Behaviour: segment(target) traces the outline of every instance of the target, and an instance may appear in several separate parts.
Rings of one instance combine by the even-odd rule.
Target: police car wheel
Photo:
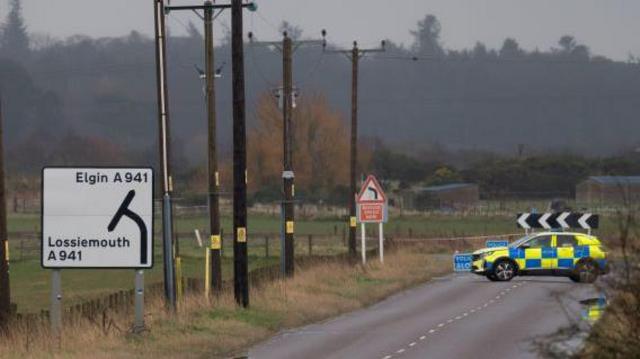
[[[491,281],[498,281],[497,277],[492,273],[490,273],[485,276]]]
[[[590,260],[583,260],[577,264],[576,269],[574,276],[582,283],[593,283],[597,279],[598,273],[598,269],[597,265],[594,261]]]
[[[493,270],[493,274],[496,278],[497,281],[510,281],[515,276],[516,272],[516,268],[513,262],[506,260],[500,260],[494,264]]]

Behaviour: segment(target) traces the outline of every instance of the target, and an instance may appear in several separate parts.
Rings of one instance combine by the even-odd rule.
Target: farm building
[[[471,206],[477,204],[479,200],[479,188],[477,184],[462,183],[449,184],[436,186],[422,187],[415,187],[406,191],[402,197],[403,207],[409,209],[418,209],[461,208]]]
[[[618,203],[628,201],[636,201],[640,199],[640,176],[592,176],[580,183],[576,187],[576,201],[580,203]]]

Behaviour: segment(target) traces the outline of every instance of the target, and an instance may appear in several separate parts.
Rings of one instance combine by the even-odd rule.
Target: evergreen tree
[[[10,7],[11,9],[7,16],[5,23],[2,28],[2,36],[0,39],[0,47],[2,50],[2,54],[9,57],[20,59],[29,54],[29,40],[26,27],[22,15],[22,8],[20,0],[10,0]]]

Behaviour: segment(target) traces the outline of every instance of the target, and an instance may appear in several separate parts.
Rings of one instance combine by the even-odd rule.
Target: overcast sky
[[[366,45],[373,45],[383,38],[408,44],[412,41],[409,32],[427,12],[436,15],[442,23],[442,39],[446,48],[458,49],[471,47],[478,40],[493,48],[499,47],[506,36],[514,37],[525,49],[547,49],[555,45],[561,35],[570,34],[590,47],[594,53],[625,61],[630,53],[640,55],[640,41],[635,37],[640,31],[640,0],[256,0],[259,7],[258,13],[245,15],[246,31],[253,30],[260,39],[270,39],[276,35],[275,27],[284,19],[303,28],[307,37],[317,34],[325,27],[332,42],[346,45],[355,39]],[[77,33],[98,37],[124,35],[133,30],[152,35],[152,0],[22,0],[25,18],[31,33],[47,33],[57,38],[63,38]],[[201,27],[194,13],[174,13],[167,20],[174,34],[184,33],[184,24],[191,20]],[[229,11],[218,17],[216,31],[220,34],[224,25],[229,23]],[[4,19],[8,10],[9,0],[0,0],[0,18]],[[173,0],[172,4],[188,4],[201,3],[197,0]]]

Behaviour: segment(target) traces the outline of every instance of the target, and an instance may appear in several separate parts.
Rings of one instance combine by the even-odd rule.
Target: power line
[[[516,58],[491,58],[461,57],[459,58],[447,56],[420,56],[410,55],[406,56],[402,55],[390,55],[388,56],[375,56],[371,59],[380,60],[399,60],[411,62],[429,62],[448,63],[465,62],[483,64],[481,63],[500,64],[570,64],[593,65],[626,65],[632,67],[638,67],[640,64],[622,62],[608,61],[595,61],[592,59],[585,60],[554,58],[532,58],[528,57]]]
[[[280,31],[279,27],[275,25],[271,22],[264,16],[262,15],[261,11],[257,10],[259,11],[255,11],[256,14],[260,20],[261,20],[268,26],[278,33],[280,32]]]
[[[249,46],[250,51],[250,55],[252,66],[255,69],[259,76],[265,84],[269,87],[276,87],[276,85],[270,81],[269,80],[264,73],[261,68],[258,64],[256,60],[256,55],[253,46]]]
[[[324,57],[324,52],[322,52],[317,58],[315,65],[313,65],[312,70],[305,75],[304,75],[298,83],[301,86],[305,84],[314,78],[323,63]]]

